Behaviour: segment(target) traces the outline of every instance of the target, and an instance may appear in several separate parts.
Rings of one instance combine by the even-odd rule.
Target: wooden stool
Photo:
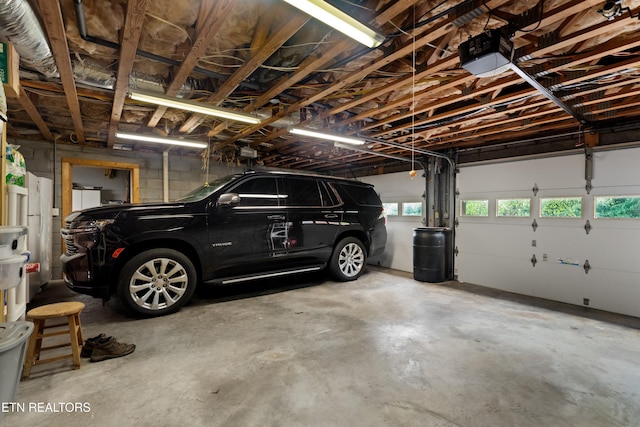
[[[85,304],[81,302],[62,302],[42,306],[32,309],[27,312],[27,319],[34,321],[34,329],[30,337],[22,374],[22,379],[26,379],[30,377],[31,368],[35,365],[59,360],[67,358],[73,358],[74,368],[75,369],[80,367],[80,354],[83,340],[79,315],[81,311],[85,308]],[[40,355],[42,351],[50,350],[64,347],[71,346],[72,353],[44,359],[40,359]],[[69,334],[70,342],[43,347],[42,342],[44,338],[62,335]],[[67,317],[67,321],[49,325],[45,325],[45,320],[50,319],[60,318]],[[45,333],[44,330],[51,328],[60,328],[66,326],[65,330]]]

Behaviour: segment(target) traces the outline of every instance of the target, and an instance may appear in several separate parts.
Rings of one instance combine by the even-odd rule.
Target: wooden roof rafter
[[[128,88],[129,80],[129,75],[132,70],[137,48],[141,33],[146,11],[148,4],[148,0],[130,0],[127,5],[127,11],[121,44],[120,57],[118,67],[117,78],[114,90],[114,95],[107,142],[107,147],[112,148],[115,140],[115,136],[121,116]]]
[[[80,107],[74,77],[72,71],[69,48],[67,42],[63,19],[59,1],[43,0],[39,0],[38,2],[49,39],[51,47],[64,89],[67,102],[73,123],[78,143],[85,144],[85,134],[81,116]]]

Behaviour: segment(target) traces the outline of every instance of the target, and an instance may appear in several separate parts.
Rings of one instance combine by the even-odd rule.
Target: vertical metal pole
[[[165,203],[170,201],[169,200],[169,157],[168,159],[169,150],[163,151],[163,200]]]

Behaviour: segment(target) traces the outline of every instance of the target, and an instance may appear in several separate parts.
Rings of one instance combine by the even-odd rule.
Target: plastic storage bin
[[[26,254],[22,254],[3,259],[0,259],[0,289],[6,289],[15,287],[19,285],[25,273],[24,267],[25,263],[29,261],[29,256]]]
[[[0,402],[14,402],[22,370],[28,340],[33,330],[33,322],[21,321],[16,322],[0,323],[0,379]],[[4,413],[0,410],[0,421],[3,417]]]
[[[24,248],[24,240],[26,239],[27,231],[27,227],[19,226],[0,226],[0,259],[8,258],[16,255],[20,255]]]

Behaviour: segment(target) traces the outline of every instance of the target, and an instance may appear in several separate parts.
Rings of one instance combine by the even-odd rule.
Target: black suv
[[[106,300],[116,291],[125,308],[146,316],[158,316],[175,312],[192,297],[197,282],[227,284],[319,270],[328,268],[335,278],[342,281],[355,280],[363,273],[367,257],[383,252],[387,238],[384,213],[381,201],[371,185],[352,180],[312,175],[252,171],[224,177],[197,189],[173,203],[165,203],[106,206],[72,213],[65,220],[65,227],[60,231],[67,247],[61,258],[64,279],[69,289]]]

